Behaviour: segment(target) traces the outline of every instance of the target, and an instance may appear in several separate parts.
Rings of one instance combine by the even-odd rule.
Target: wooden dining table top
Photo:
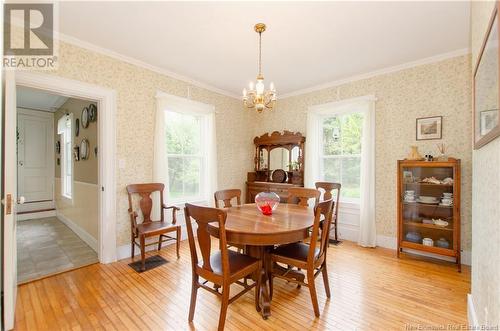
[[[226,208],[227,213],[227,217],[225,225],[227,241],[231,243],[260,246],[291,243],[299,241],[308,237],[308,230],[313,225],[314,219],[314,210],[311,208],[290,204],[280,203],[272,215],[267,216],[262,214],[257,208],[255,204],[248,204]]]

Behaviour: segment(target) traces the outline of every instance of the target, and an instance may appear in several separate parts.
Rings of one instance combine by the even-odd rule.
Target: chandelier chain
[[[263,75],[262,74],[261,65],[262,62],[261,61],[262,54],[261,47],[261,37],[262,33],[260,31],[259,33],[259,61],[258,68],[259,76]]]

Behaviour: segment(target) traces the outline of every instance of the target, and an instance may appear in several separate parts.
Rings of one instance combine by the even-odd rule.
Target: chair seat
[[[230,274],[232,275],[254,264],[259,262],[259,260],[250,256],[243,254],[230,250],[228,250],[228,255]],[[222,265],[221,252],[219,251],[210,256],[210,262],[212,269],[214,273],[222,275]],[[200,262],[198,267],[202,268],[202,262]]]
[[[309,251],[310,246],[307,244],[299,242],[300,243],[295,243],[278,246],[273,252],[273,255],[280,256],[306,262],[308,257]],[[315,248],[314,258],[318,257],[320,251],[319,248]]]
[[[137,224],[137,229],[139,233],[145,233],[143,234],[162,232],[163,230],[174,229],[178,226],[171,223],[170,222],[152,221],[152,222]]]

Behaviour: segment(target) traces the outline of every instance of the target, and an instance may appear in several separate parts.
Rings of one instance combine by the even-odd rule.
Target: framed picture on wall
[[[473,78],[474,136],[474,149],[478,149],[482,147],[500,136],[500,91],[499,87],[500,81],[500,72],[499,68],[500,62],[500,53],[499,42],[500,28],[498,8],[497,2],[490,18],[489,24],[475,66]]]
[[[416,123],[416,140],[431,140],[442,139],[442,116],[434,116],[436,117],[417,118]]]

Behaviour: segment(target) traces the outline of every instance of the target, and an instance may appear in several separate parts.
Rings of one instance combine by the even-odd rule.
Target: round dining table
[[[260,296],[260,312],[265,320],[271,315],[271,299],[269,294],[268,283],[270,273],[273,268],[278,273],[280,268],[273,267],[268,255],[275,245],[286,244],[301,241],[309,237],[309,230],[312,226],[314,221],[314,212],[312,208],[290,204],[283,203],[278,205],[277,209],[273,211],[272,215],[267,216],[262,214],[257,208],[255,204],[248,204],[226,208],[227,216],[225,226],[227,243],[245,245],[245,253],[262,260],[263,268],[259,276],[261,277]],[[296,272],[294,277],[303,280],[304,275],[300,272]],[[290,276],[290,270],[286,273]]]

